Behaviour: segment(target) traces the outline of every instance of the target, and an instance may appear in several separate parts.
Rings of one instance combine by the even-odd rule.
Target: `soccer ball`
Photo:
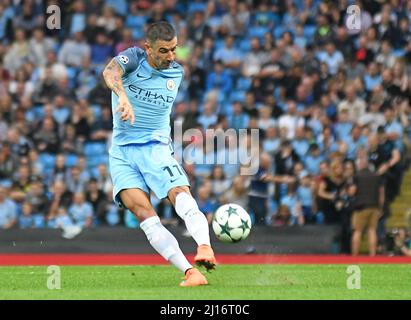
[[[251,220],[249,214],[241,206],[236,204],[231,203],[220,206],[216,211],[213,218],[212,224],[213,230],[215,234],[218,239],[224,242],[238,242],[244,239],[249,235],[251,228]]]

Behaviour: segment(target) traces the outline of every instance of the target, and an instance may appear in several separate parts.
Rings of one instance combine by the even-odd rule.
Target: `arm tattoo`
[[[106,67],[103,72],[103,76],[106,83],[109,88],[118,96],[125,94],[123,83],[121,77],[123,73],[124,73],[122,69],[118,64],[115,59],[112,59],[108,65]]]

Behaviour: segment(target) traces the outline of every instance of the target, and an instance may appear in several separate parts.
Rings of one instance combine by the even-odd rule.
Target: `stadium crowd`
[[[239,175],[240,165],[227,164],[217,165],[182,162],[201,210],[210,217],[219,204],[233,201],[249,209],[255,224],[283,225],[332,224],[341,226],[342,252],[349,252],[350,217],[354,209],[348,189],[355,176],[357,155],[365,153],[375,171],[385,178],[386,194],[384,213],[379,222],[379,234],[382,238],[390,204],[399,193],[403,173],[408,164],[411,111],[410,105],[411,1],[393,0],[389,1],[247,0],[208,1],[84,0],[70,1],[0,0],[0,228],[57,228],[75,224],[85,227],[124,225],[135,228],[139,225],[130,212],[117,208],[112,201],[112,188],[108,168],[108,155],[112,126],[111,94],[105,85],[100,71],[111,58],[130,46],[143,46],[145,25],[166,19],[176,27],[179,44],[175,58],[184,66],[185,74],[172,115],[171,124],[181,124],[183,132],[189,129],[259,129],[259,168],[255,175]],[[61,29],[47,29],[46,6],[58,5],[61,10]],[[361,31],[349,30],[346,9],[351,4],[360,5]],[[165,221],[173,222],[173,210],[167,202],[154,199],[158,211]]]

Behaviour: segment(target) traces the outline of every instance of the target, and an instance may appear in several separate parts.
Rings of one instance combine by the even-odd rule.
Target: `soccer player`
[[[149,194],[151,189],[160,199],[168,197],[177,213],[184,221],[188,231],[198,245],[195,261],[199,266],[204,266],[207,270],[215,268],[216,260],[210,244],[209,228],[206,218],[199,208],[189,189],[189,182],[182,168],[174,158],[170,138],[170,113],[184,74],[182,66],[174,61],[177,44],[176,32],[169,22],[162,21],[149,25],[147,29],[144,50],[137,47],[129,48],[113,58],[103,71],[103,76],[107,85],[112,91],[113,126],[112,146],[109,152],[110,158],[110,170],[114,186],[113,195],[116,203],[129,209],[137,218],[150,243],[156,251],[185,274],[185,279],[179,286],[195,286],[207,284],[206,278],[190,264],[182,252],[176,239],[161,223],[150,201]]]

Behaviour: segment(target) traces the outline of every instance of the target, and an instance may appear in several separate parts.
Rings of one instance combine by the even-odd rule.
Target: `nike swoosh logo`
[[[146,77],[147,76],[142,76],[137,73],[137,77],[146,79],[150,79],[151,77],[152,76]]]
[[[170,179],[170,183],[172,183],[176,181],[177,180],[179,179],[177,178],[175,179]]]

